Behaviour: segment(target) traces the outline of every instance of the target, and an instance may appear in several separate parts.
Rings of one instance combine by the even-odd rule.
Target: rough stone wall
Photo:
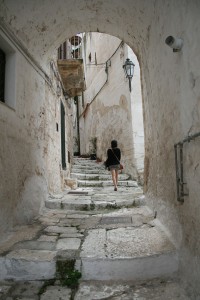
[[[90,40],[86,44],[86,84],[87,88],[84,94],[84,99],[86,111],[82,108],[83,115],[81,116],[80,121],[81,135],[83,136],[81,145],[83,154],[92,152],[92,144],[90,140],[97,137],[97,157],[105,161],[106,157],[107,149],[110,148],[110,144],[111,140],[116,139],[122,152],[122,160],[125,166],[126,172],[133,176],[135,178],[137,178],[137,173],[135,165],[133,143],[133,135],[131,109],[131,99],[127,80],[125,78],[124,72],[122,67],[127,56],[127,46],[123,45],[119,47],[121,41],[114,37],[108,35],[97,33],[88,33],[86,36],[86,40]],[[112,57],[108,63],[108,78],[105,70],[106,66],[105,62],[112,56]],[[88,58],[91,53],[91,62]],[[95,65],[95,56],[96,60],[97,65]],[[86,103],[90,104],[88,108]]]

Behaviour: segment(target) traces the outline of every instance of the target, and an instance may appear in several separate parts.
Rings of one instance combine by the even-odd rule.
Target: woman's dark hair
[[[112,140],[111,143],[111,148],[116,148],[117,146],[117,141],[116,140]]]

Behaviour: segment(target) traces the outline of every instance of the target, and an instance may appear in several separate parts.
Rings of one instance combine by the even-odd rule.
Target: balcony
[[[82,56],[81,39],[79,36],[75,36],[70,39],[61,45],[58,50],[58,58],[57,62],[58,70],[60,74],[66,94],[70,97],[80,96],[85,89],[85,83],[84,68]]]

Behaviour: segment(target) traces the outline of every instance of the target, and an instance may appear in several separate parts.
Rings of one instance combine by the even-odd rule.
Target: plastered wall
[[[145,149],[144,140],[144,130],[143,107],[143,103],[141,87],[140,68],[139,63],[136,56],[133,52],[129,46],[128,48],[128,56],[130,60],[134,63],[134,73],[133,77],[131,81],[131,112],[132,116],[133,138],[133,142],[135,162],[136,167],[138,176],[138,181],[142,184],[143,184],[144,162],[144,153]]]
[[[63,101],[66,111],[66,159],[68,149],[72,154],[72,144],[71,123],[69,123],[68,112],[70,112],[70,107],[67,103],[62,95],[58,97],[56,93],[57,80],[54,75],[49,69],[49,74],[52,85],[46,81],[44,76],[31,61],[26,58],[24,54],[19,51],[12,42],[2,34],[2,37],[4,37],[10,45],[15,53],[15,95],[10,107],[8,105],[6,96],[5,103],[0,102],[0,171],[1,176],[0,187],[0,231],[3,239],[3,232],[10,230],[16,225],[30,222],[39,212],[42,208],[49,193],[53,193],[60,192],[64,187],[64,177],[69,177],[69,169],[70,165],[67,162],[67,168],[64,172],[61,167],[60,114],[60,102]],[[10,82],[10,90],[13,87]]]
[[[155,17],[149,29],[148,38],[144,42],[140,57],[143,80],[143,86],[145,114],[145,133],[146,155],[145,169],[146,175],[146,195],[149,205],[158,212],[158,216],[167,227],[170,235],[180,248],[180,271],[187,284],[192,299],[199,299],[199,273],[200,267],[199,252],[200,246],[199,231],[200,227],[199,216],[200,211],[199,198],[200,191],[199,182],[199,174],[200,143],[199,138],[194,141],[184,145],[184,171],[185,191],[190,193],[185,198],[184,205],[177,202],[174,144],[182,140],[189,134],[193,134],[200,131],[200,122],[199,73],[199,62],[198,58],[199,38],[198,32],[200,7],[197,1],[189,2],[183,2],[180,6],[174,2],[172,6],[167,3],[158,4],[154,12]],[[170,35],[183,38],[183,51],[175,52],[165,44],[165,38]],[[165,15],[159,17],[165,10]]]

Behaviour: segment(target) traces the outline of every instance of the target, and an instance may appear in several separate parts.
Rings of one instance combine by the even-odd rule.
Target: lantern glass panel
[[[131,77],[132,75],[132,66],[128,64],[127,66],[126,64],[126,72],[128,77]]]
[[[131,78],[133,77],[134,70],[134,66],[135,66],[133,62],[131,61],[129,60],[131,59],[126,59],[126,61],[123,67],[126,75],[126,77]]]

